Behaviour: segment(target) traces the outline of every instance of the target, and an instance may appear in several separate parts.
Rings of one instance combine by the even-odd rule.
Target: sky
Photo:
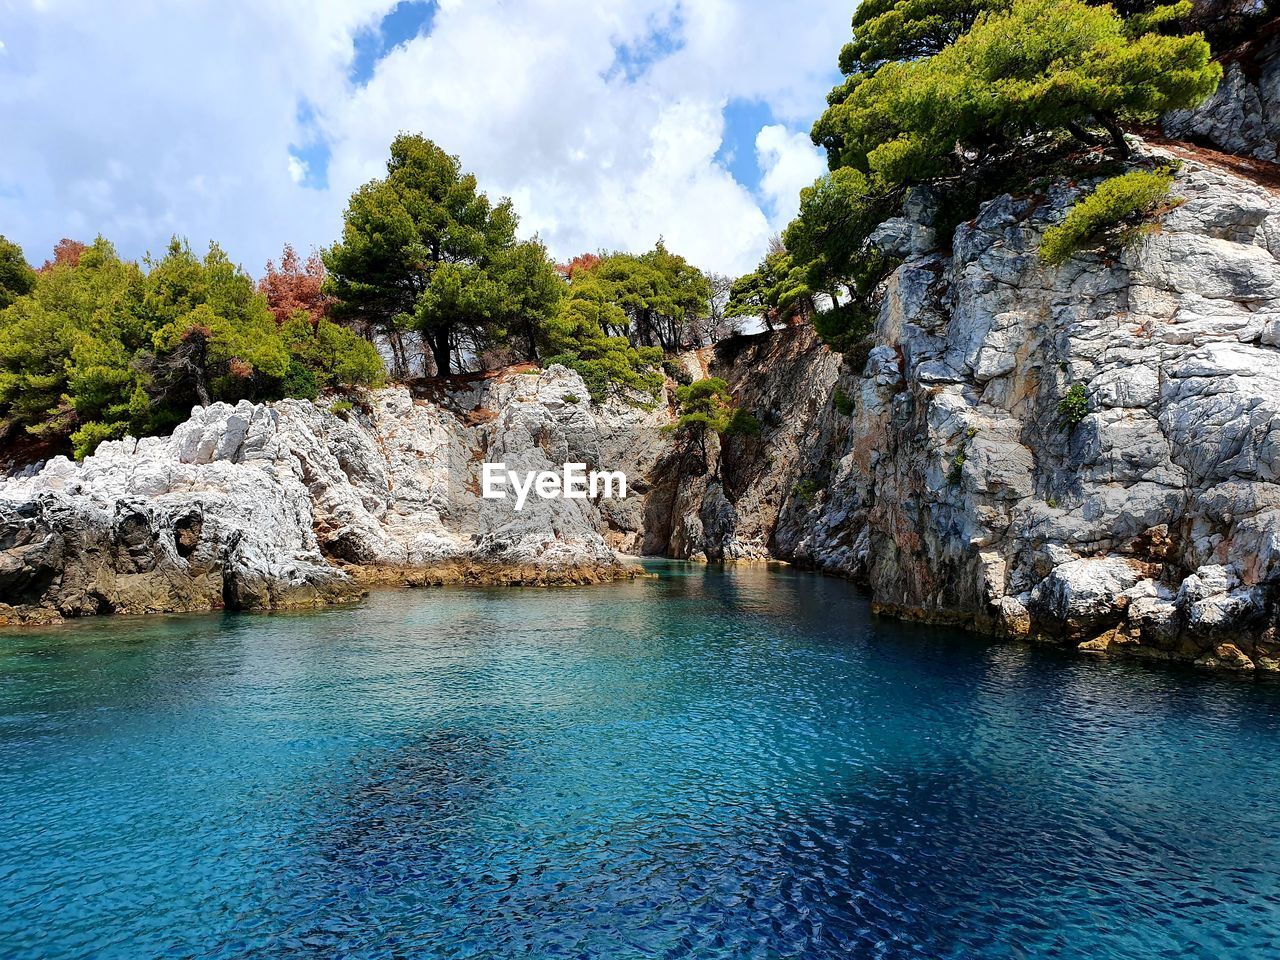
[[[583,252],[650,249],[658,238],[704,269],[736,275],[750,270],[797,209],[798,192],[826,170],[807,133],[839,75],[834,65],[855,5],[849,0],[484,0],[129,0],[0,0],[0,233],[22,245],[29,261],[39,265],[62,236],[88,241],[101,232],[127,257],[162,252],[172,234],[186,237],[198,250],[214,239],[254,276],[289,242],[302,252],[334,242],[350,192],[385,171],[389,143],[399,131],[422,133],[461,159],[491,197],[511,196],[521,218],[520,235],[540,237],[558,260]]]

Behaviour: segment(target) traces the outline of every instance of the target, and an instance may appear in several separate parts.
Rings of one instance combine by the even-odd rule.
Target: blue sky
[[[513,197],[526,235],[538,234],[559,258],[592,249],[646,249],[659,237],[706,268],[734,274],[749,269],[795,208],[798,191],[825,168],[807,133],[837,75],[834,58],[847,35],[852,5],[812,0],[786,4],[721,0],[604,0],[588,5],[557,0],[276,0],[270,3],[192,1],[181,6],[105,5],[84,0],[0,0],[0,128],[13,136],[0,147],[0,232],[21,243],[37,263],[60,237],[108,236],[129,256],[159,249],[174,232],[201,246],[214,238],[253,273],[287,241],[304,250],[333,242],[350,191],[381,172],[390,140],[401,130],[421,132],[460,157],[490,193]]]

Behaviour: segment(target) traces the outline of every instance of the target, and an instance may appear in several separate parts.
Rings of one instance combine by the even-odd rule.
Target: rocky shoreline
[[[1280,671],[1280,190],[1199,150],[1146,146],[1142,162],[1178,165],[1173,203],[1139,241],[1119,250],[1088,250],[1061,267],[1046,267],[1036,254],[1040,237],[1092,183],[1059,179],[1033,194],[996,196],[950,235],[940,234],[933,198],[918,190],[877,239],[903,261],[890,278],[871,343],[860,356],[834,354],[804,325],[737,339],[677,358],[681,377],[721,376],[764,427],[760,435],[726,441],[716,474],[693,470],[663,428],[674,419],[669,395],[657,405],[592,404],[580,376],[563,367],[508,370],[428,388],[390,387],[351,405],[300,401],[199,407],[170,437],[110,441],[79,465],[59,457],[0,483],[0,622],[39,622],[91,614],[303,607],[353,600],[373,585],[479,583],[541,586],[594,583],[637,576],[634,554],[705,560],[782,560],[864,583],[877,612],[1102,653],[1185,661],[1219,669]],[[530,472],[573,462],[627,473],[632,489],[619,500],[529,500],[524,510],[480,497],[479,465],[487,460]],[[1075,389],[1087,400],[1078,420],[1065,422],[1059,404]]]
[[[23,622],[106,613],[287,608],[350,601],[371,584],[494,583],[528,585],[584,584],[633,577],[637,571],[605,539],[624,544],[640,511],[639,502],[530,499],[521,512],[506,501],[481,500],[477,476],[480,461],[491,458],[530,471],[569,461],[644,466],[625,454],[647,430],[656,438],[663,411],[593,408],[578,374],[557,366],[547,371],[513,371],[462,386],[435,400],[416,398],[404,386],[377,391],[359,408],[334,410],[304,401],[200,407],[169,437],[107,442],[79,465],[60,457],[0,485],[0,622]]]

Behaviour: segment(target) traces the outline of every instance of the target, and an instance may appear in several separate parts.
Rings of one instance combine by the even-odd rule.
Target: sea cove
[[[1272,815],[1280,801],[1280,684],[1062,653],[871,617],[864,595],[844,581],[782,569],[649,563],[657,578],[572,590],[447,589],[375,592],[364,604],[305,613],[113,618],[0,636],[0,864],[0,954],[11,960],[158,957],[1012,957],[1263,956],[1280,935],[1280,855]]]
[[[1280,933],[1280,0],[688,0],[579,4],[523,0],[185,3],[167,8],[62,2],[5,4],[0,33],[0,960],[1274,960]]]

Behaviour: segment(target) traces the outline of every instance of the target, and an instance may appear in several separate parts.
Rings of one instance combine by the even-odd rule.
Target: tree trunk
[[[1131,157],[1132,152],[1125,138],[1124,133],[1114,116],[1104,113],[1094,113],[1095,119],[1104,127],[1111,138],[1114,146],[1121,159],[1127,160]]]
[[[1075,122],[1068,122],[1066,125],[1068,131],[1077,139],[1087,144],[1094,146],[1102,145],[1106,140],[1090,132]]]
[[[429,343],[438,378],[451,375],[451,348],[449,332],[447,328],[435,332],[426,338]]]
[[[392,377],[396,380],[403,380],[406,376],[406,368],[403,341],[400,331],[388,325],[386,333],[392,356]]]
[[[211,391],[209,387],[207,372],[207,340],[203,334],[197,334],[192,337],[192,355],[189,362],[191,368],[194,386],[200,406],[209,406],[212,401]]]

